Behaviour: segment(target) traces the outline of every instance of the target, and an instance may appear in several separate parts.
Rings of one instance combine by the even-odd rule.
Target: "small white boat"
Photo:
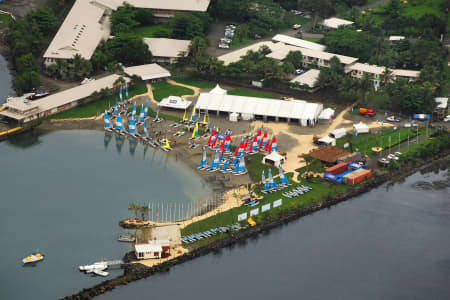
[[[28,256],[22,260],[24,264],[32,263],[37,262],[38,262],[44,259],[44,257],[41,253],[37,251],[37,252],[32,254]]]

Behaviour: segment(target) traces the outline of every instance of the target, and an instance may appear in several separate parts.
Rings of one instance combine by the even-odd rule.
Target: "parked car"
[[[389,164],[389,160],[385,158],[380,158],[378,161],[378,162],[381,166],[385,166]]]
[[[387,157],[387,159],[392,160],[398,160],[399,158],[393,154],[389,154]]]
[[[450,115],[448,115],[442,120],[445,122],[450,122]]]
[[[397,151],[397,152],[394,153],[394,155],[398,157],[402,155],[402,153]]]
[[[299,24],[294,24],[292,27],[292,29],[297,30],[301,28],[301,25]]]
[[[294,73],[296,74],[294,75],[300,75],[306,72],[305,70],[301,69],[296,69]]]
[[[387,121],[392,122],[400,122],[400,118],[394,116],[390,116],[386,118]]]

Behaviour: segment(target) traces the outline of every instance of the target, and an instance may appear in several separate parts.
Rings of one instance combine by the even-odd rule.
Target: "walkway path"
[[[193,86],[180,83],[177,82],[173,80],[170,79],[166,81],[168,82],[168,83],[173,85],[178,86],[184,87],[190,89],[194,91],[194,95],[185,95],[181,96],[184,100],[187,97],[195,97],[199,96],[200,92],[200,88]]]

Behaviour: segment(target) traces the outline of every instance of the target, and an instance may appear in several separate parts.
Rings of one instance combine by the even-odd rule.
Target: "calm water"
[[[127,209],[130,202],[147,203],[161,203],[176,202],[186,204],[210,196],[211,191],[192,171],[165,153],[138,145],[136,149],[126,138],[122,141],[105,138],[104,132],[86,131],[62,131],[48,134],[23,136],[0,143],[0,185],[1,189],[0,230],[2,258],[0,262],[0,299],[53,299],[71,294],[105,279],[83,274],[76,270],[79,265],[96,262],[102,259],[120,259],[131,245],[117,242],[116,238],[121,232],[117,222],[132,215]],[[23,267],[21,260],[38,247],[47,257],[35,267]],[[111,275],[118,275],[120,270],[112,270]]]
[[[420,190],[410,186],[416,181],[448,180],[448,172],[443,170],[438,174],[415,174],[402,183],[389,187],[385,186],[332,208],[308,216],[234,248],[221,251],[218,255],[211,254],[173,268],[169,273],[159,275],[130,284],[103,295],[98,299],[181,299],[185,298],[206,299],[394,299],[450,299],[450,206],[449,189],[435,190]]]
[[[8,95],[13,95],[12,84],[12,79],[8,69],[7,62],[4,57],[0,55],[0,105],[4,103],[5,102]]]

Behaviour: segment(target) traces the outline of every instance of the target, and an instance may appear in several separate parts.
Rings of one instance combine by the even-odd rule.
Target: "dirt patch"
[[[33,9],[35,9],[39,7],[42,7],[48,1],[46,0],[6,0],[5,2],[0,4],[0,10],[2,10],[10,12],[16,17],[24,17],[26,13]]]

